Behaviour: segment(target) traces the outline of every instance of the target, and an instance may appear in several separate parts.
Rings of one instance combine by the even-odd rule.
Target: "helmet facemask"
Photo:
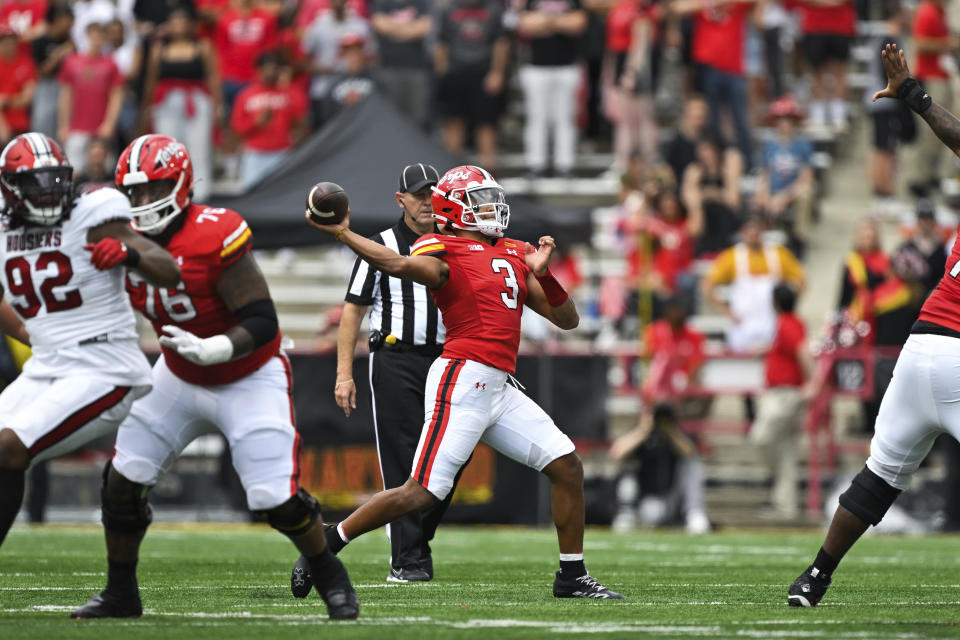
[[[45,226],[57,223],[68,211],[73,194],[72,167],[60,165],[2,174],[1,179],[5,187],[21,202],[13,204],[16,214],[30,223]]]
[[[177,196],[182,186],[184,178],[182,172],[176,183],[169,179],[135,183],[123,186],[125,191],[132,204],[146,200],[146,204],[131,207],[132,221],[132,226],[136,231],[149,235],[160,235],[182,210],[177,201]]]

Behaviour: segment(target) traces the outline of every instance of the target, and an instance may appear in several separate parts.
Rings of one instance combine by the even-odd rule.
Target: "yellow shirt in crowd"
[[[730,247],[717,256],[710,269],[708,277],[711,282],[718,285],[732,284],[737,275],[734,253],[735,247]],[[780,262],[780,271],[783,280],[796,284],[804,282],[804,272],[802,266],[796,258],[786,247],[779,245],[776,248]],[[763,275],[769,273],[764,247],[758,250],[749,250],[748,260],[750,273],[754,275]]]

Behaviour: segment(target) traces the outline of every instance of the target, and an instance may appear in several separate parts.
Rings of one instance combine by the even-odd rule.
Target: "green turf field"
[[[291,544],[265,526],[193,525],[182,527],[155,525],[144,543],[139,576],[146,615],[135,621],[71,621],[67,613],[103,586],[105,566],[101,533],[97,527],[16,527],[0,551],[0,638],[259,638],[373,638],[380,640],[447,638],[645,638],[649,637],[752,638],[915,638],[960,637],[960,537],[866,538],[845,561],[823,605],[813,610],[786,607],[786,587],[807,564],[820,542],[820,533],[729,533],[693,538],[677,533],[612,534],[603,529],[587,531],[587,568],[605,584],[628,595],[625,602],[554,600],[550,590],[556,555],[555,537],[550,529],[480,528],[443,528],[433,546],[437,580],[423,585],[386,584],[388,544],[379,531],[353,542],[342,554],[361,599],[361,620],[329,622],[319,597],[293,600],[288,587],[289,568],[295,557]]]

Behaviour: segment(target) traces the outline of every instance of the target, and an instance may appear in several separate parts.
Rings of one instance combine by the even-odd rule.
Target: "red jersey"
[[[133,307],[149,320],[159,335],[163,325],[171,324],[204,338],[224,333],[238,323],[237,318],[226,306],[217,291],[217,283],[224,270],[249,252],[252,247],[252,234],[243,218],[235,211],[192,204],[181,214],[186,218],[183,226],[172,238],[165,248],[181,267],[182,281],[175,289],[158,289],[144,281],[135,271],[127,271],[127,289]],[[169,368],[176,376],[189,383],[207,386],[226,384],[241,379],[259,368],[279,352],[280,336],[279,330],[273,340],[244,356],[219,364],[203,366],[190,362],[171,349],[162,346],[163,355]]]
[[[960,280],[960,236],[958,236],[954,243],[946,264],[945,273],[936,287],[923,304],[919,315],[918,320],[932,323],[960,333]]]
[[[940,6],[933,2],[926,1],[919,4],[914,14],[911,31],[914,38],[945,38],[949,36],[949,31],[944,7]],[[918,50],[913,74],[918,80],[937,79],[947,79],[948,75],[939,62],[941,54],[922,52]]]
[[[12,0],[6,0],[0,7],[0,23],[6,24],[21,37],[32,28],[44,21],[47,9],[47,0],[28,0],[24,2]],[[20,41],[19,50],[22,55],[30,56],[32,52],[31,41]]]
[[[765,357],[765,379],[767,388],[788,386],[793,387],[802,386],[804,379],[803,369],[800,361],[799,350],[805,338],[805,331],[803,323],[792,313],[781,313],[778,317],[777,330],[772,344]]]
[[[530,271],[523,257],[529,245],[523,241],[501,238],[493,244],[463,237],[429,234],[421,237],[411,248],[410,256],[429,255],[444,258],[450,269],[449,279],[442,287],[431,292],[447,329],[442,357],[473,360],[512,374],[515,370],[520,338],[521,317],[527,294],[527,278]]]
[[[0,97],[9,98],[17,96],[27,85],[35,82],[37,77],[36,68],[31,58],[18,54],[13,60],[0,59]],[[30,105],[20,107],[7,106],[2,109],[2,114],[11,130],[15,134],[30,130]]]
[[[752,9],[751,5],[742,2],[702,9],[695,14],[692,53],[694,61],[731,74],[742,75],[744,71],[744,43],[746,39],[746,23],[747,15]]]
[[[123,86],[124,79],[113,59],[107,55],[95,56],[75,53],[69,55],[61,66],[58,78],[61,84],[72,88],[73,96],[69,126],[69,130],[94,134],[104,121],[112,89]]]
[[[632,45],[635,21],[643,19],[652,23],[651,39],[656,39],[656,27],[660,17],[660,9],[658,5],[635,0],[620,0],[610,11],[607,18],[606,30],[607,36],[607,50],[617,53],[627,53]]]
[[[646,377],[642,386],[642,394],[649,401],[660,401],[674,399],[684,391],[690,379],[704,361],[703,345],[705,340],[703,335],[686,325],[676,330],[665,320],[660,320],[648,326],[644,333],[644,342],[645,350],[652,358]]]
[[[255,61],[259,54],[274,47],[277,36],[277,22],[276,17],[261,9],[253,9],[246,15],[235,9],[229,9],[221,16],[216,25],[214,39],[223,79],[236,82],[249,82],[255,79]]]
[[[848,36],[853,37],[856,32],[856,9],[853,1],[849,1],[836,6],[821,6],[800,0],[796,0],[788,4],[788,7],[796,8],[801,15],[801,30],[803,34],[830,34]]]
[[[250,85],[239,94],[231,112],[231,126],[243,140],[244,147],[255,151],[270,152],[290,149],[294,143],[292,132],[295,125],[307,116],[307,95],[295,86],[286,87],[266,86],[257,82]],[[266,111],[270,111],[271,115],[265,123],[258,124],[258,118]]]

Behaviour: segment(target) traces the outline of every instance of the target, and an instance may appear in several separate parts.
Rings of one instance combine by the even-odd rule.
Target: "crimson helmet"
[[[431,201],[433,209],[433,216],[443,224],[456,229],[477,230],[488,236],[501,238],[509,223],[509,205],[506,204],[504,190],[490,173],[478,166],[466,165],[448,170],[432,188],[433,193]]]
[[[140,232],[153,235],[161,233],[183,209],[189,205],[193,183],[193,169],[187,149],[182,143],[171,137],[157,134],[147,134],[137,138],[126,147],[118,160],[115,178],[116,186],[127,195],[135,205],[142,199],[143,189],[149,189],[153,197],[148,203],[132,207],[133,228]]]
[[[72,168],[63,150],[55,140],[41,133],[32,132],[19,135],[10,141],[0,155],[0,192],[10,213],[28,223],[46,226],[55,224],[69,213],[73,197]]]

